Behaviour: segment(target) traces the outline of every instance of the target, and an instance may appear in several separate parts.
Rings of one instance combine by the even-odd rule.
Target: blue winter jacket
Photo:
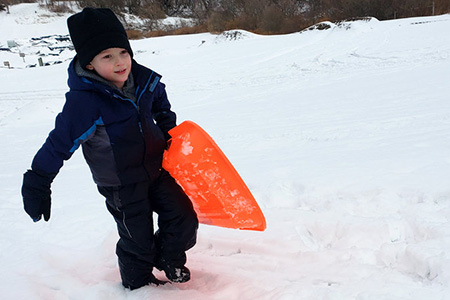
[[[95,182],[101,186],[118,186],[148,180],[152,180],[157,177],[161,169],[162,157],[169,136],[168,131],[176,125],[176,114],[171,111],[164,84],[160,82],[161,76],[149,69],[133,61],[131,71],[136,89],[135,98],[136,102],[124,96],[119,90],[99,82],[78,76],[75,71],[75,59],[70,65],[68,70],[69,74],[68,83],[70,90],[66,95],[66,102],[61,113],[57,116],[54,130],[51,131],[46,141],[33,159],[32,169],[38,172],[56,175],[63,164],[81,145],[84,156],[91,170]]]

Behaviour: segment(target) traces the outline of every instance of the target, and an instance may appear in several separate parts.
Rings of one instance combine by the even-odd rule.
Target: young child
[[[187,250],[195,245],[198,225],[197,216],[189,199],[168,172],[162,169],[162,156],[170,136],[167,132],[176,125],[176,114],[171,111],[164,84],[160,82],[162,76],[132,60],[133,53],[123,26],[111,10],[105,9],[86,8],[68,18],[68,29],[77,54],[68,68],[68,83],[70,90],[66,95],[66,102],[62,111],[56,118],[55,128],[50,133],[45,143],[34,157],[31,168],[24,175],[22,192],[25,210],[36,223],[43,215],[46,222],[50,219],[51,194],[50,185],[62,166],[64,160],[68,160],[80,145],[99,191],[106,199],[106,207],[115,219],[120,237],[116,247],[122,283],[126,288],[135,289],[151,283],[158,285],[166,282],[156,279],[152,272],[153,267],[163,271],[171,282],[187,282],[190,278],[190,270],[185,267]],[[152,212],[158,213],[158,230],[154,233]]]

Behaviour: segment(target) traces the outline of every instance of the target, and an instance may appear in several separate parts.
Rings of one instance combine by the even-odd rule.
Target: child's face
[[[97,54],[94,58],[86,68],[90,70],[94,70],[101,76],[112,83],[120,89],[122,88],[125,82],[128,78],[129,74],[131,70],[131,58],[127,50],[120,48],[109,48]]]

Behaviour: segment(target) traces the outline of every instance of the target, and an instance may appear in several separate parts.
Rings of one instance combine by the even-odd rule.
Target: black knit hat
[[[87,66],[97,54],[108,48],[122,48],[127,50],[132,58],[133,54],[125,29],[114,13],[110,9],[104,8],[84,8],[82,11],[69,17],[67,21],[69,32],[80,63],[83,68]]]

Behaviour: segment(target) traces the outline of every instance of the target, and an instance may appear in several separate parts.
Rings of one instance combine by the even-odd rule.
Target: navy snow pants
[[[107,208],[116,221],[120,238],[117,244],[116,250],[123,286],[130,288],[137,288],[148,284],[152,277],[152,270],[156,261],[159,257],[175,266],[183,266],[186,262],[186,251],[195,245],[198,225],[198,220],[190,200],[184,192],[167,171],[163,170],[160,175],[152,184],[146,181],[119,187],[98,187],[101,194],[106,197]],[[154,233],[153,218],[153,212],[158,213],[158,231]]]

